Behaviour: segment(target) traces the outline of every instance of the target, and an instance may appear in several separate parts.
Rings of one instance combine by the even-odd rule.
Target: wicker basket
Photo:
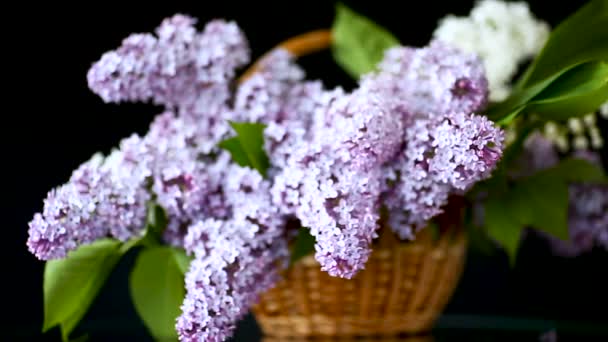
[[[360,336],[412,334],[429,330],[450,299],[462,272],[466,251],[466,239],[461,229],[456,235],[444,234],[437,242],[429,238],[410,243],[396,242],[382,245],[375,249],[364,270],[350,280],[333,277],[320,270],[320,266],[312,256],[306,257],[285,272],[283,280],[274,288],[263,295],[259,304],[253,310],[265,336],[283,337],[324,336]]]

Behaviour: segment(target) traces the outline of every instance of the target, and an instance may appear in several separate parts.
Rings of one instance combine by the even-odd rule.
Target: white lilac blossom
[[[288,256],[287,241],[284,229],[285,222],[271,204],[268,188],[270,184],[259,175],[256,171],[236,166],[229,166],[223,187],[227,195],[226,199],[232,208],[231,218],[226,220],[204,219],[193,224],[190,228],[185,240],[185,248],[195,256],[185,280],[187,292],[182,308],[182,314],[178,319],[176,327],[181,341],[223,341],[231,335],[237,320],[243,317],[257,300],[259,295],[271,287],[278,278],[278,271],[287,264]]]
[[[433,35],[437,39],[454,45],[466,51],[477,53],[483,61],[489,83],[491,101],[499,101],[505,98],[510,92],[510,82],[521,63],[535,55],[543,46],[549,35],[549,27],[546,23],[535,18],[525,2],[508,2],[496,0],[482,0],[477,3],[468,17],[458,17],[450,14],[441,20]]]
[[[603,140],[599,129],[596,123],[596,113],[590,113],[580,118],[569,118],[567,123],[569,131],[573,136],[573,147],[575,150],[600,149],[603,145]]]
[[[577,151],[582,151],[590,149],[599,149],[603,147],[604,142],[599,128],[597,125],[597,118],[596,113],[591,113],[579,118],[569,118],[565,124],[552,121],[547,122],[543,129],[543,136],[553,144],[560,152]]]

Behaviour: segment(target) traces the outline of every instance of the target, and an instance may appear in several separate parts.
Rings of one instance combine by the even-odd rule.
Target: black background
[[[283,39],[305,31],[331,26],[334,12],[333,2],[290,1],[276,2],[230,1],[214,2],[199,0],[183,5],[172,3],[153,4],[149,2],[128,8],[122,3],[101,3],[43,6],[31,4],[24,8],[4,11],[4,19],[11,20],[10,29],[4,31],[6,52],[18,60],[4,66],[5,72],[16,78],[5,82],[4,102],[15,104],[2,112],[3,144],[2,169],[5,174],[2,189],[2,288],[0,339],[55,340],[56,332],[44,336],[38,334],[42,319],[42,262],[36,260],[26,249],[27,224],[35,212],[40,210],[47,190],[68,180],[71,171],[97,151],[107,152],[122,138],[133,132],[144,133],[152,117],[161,110],[145,104],[107,105],[87,89],[86,69],[106,51],[116,48],[129,33],[151,31],[166,17],[178,12],[198,17],[201,24],[216,17],[236,20],[250,40],[253,57],[257,57]],[[446,313],[532,317],[553,320],[569,320],[606,323],[606,309],[608,305],[608,282],[605,276],[608,266],[608,253],[597,250],[573,260],[550,257],[546,244],[532,237],[525,241],[515,268],[509,269],[505,255],[484,256],[471,252],[464,277]],[[385,26],[408,45],[426,45],[438,19],[449,13],[466,15],[474,1],[363,2],[345,1],[348,5]],[[146,340],[145,330],[133,310],[128,297],[127,276],[132,257],[121,263],[81,327],[104,341],[103,336],[128,336],[133,340]],[[334,64],[329,53],[321,53],[301,60],[311,78],[322,78],[328,86],[353,84]],[[554,26],[581,5],[584,1],[530,1],[533,12]],[[240,326],[236,341],[256,340],[257,328],[250,318]]]

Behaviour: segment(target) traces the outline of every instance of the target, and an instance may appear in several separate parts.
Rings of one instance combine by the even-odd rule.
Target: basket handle
[[[280,48],[282,48],[288,51],[295,56],[299,57],[319,51],[327,48],[331,45],[332,39],[331,34],[331,30],[327,29],[321,29],[302,34],[288,39],[282,42],[270,51]],[[261,57],[241,75],[238,81],[240,83],[244,82],[254,74],[258,68],[260,61],[270,53],[266,53]]]

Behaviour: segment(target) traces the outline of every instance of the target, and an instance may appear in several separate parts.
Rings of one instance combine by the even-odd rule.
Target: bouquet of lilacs
[[[96,155],[76,169],[67,183],[49,192],[42,211],[30,221],[28,248],[38,259],[47,260],[45,271],[45,330],[59,324],[66,341],[121,258],[128,252],[138,253],[129,281],[134,306],[155,338],[178,338],[182,341],[222,341],[230,336],[236,324],[263,293],[276,283],[282,271],[304,254],[313,253],[322,270],[336,277],[351,278],[364,268],[380,230],[390,230],[407,244],[423,229],[437,229],[433,221],[456,196],[465,205],[462,226],[491,238],[514,256],[523,229],[531,227],[550,235],[557,250],[573,254],[600,245],[608,247],[608,186],[596,150],[603,145],[595,114],[608,99],[608,16],[608,0],[592,1],[550,32],[549,27],[533,17],[526,4],[484,0],[465,18],[449,16],[442,20],[427,47],[405,47],[387,31],[343,6],[339,6],[330,38],[336,63],[359,81],[355,90],[328,89],[319,81],[307,80],[293,53],[280,47],[265,55],[244,76],[237,78],[237,71],[251,61],[247,41],[235,22],[212,20],[199,32],[194,18],[178,14],[163,21],[153,34],[132,34],[116,50],[104,54],[87,73],[89,88],[107,102],[150,102],[163,107],[146,134],[126,137],[109,156]],[[511,80],[524,61],[533,61],[516,83]]]

